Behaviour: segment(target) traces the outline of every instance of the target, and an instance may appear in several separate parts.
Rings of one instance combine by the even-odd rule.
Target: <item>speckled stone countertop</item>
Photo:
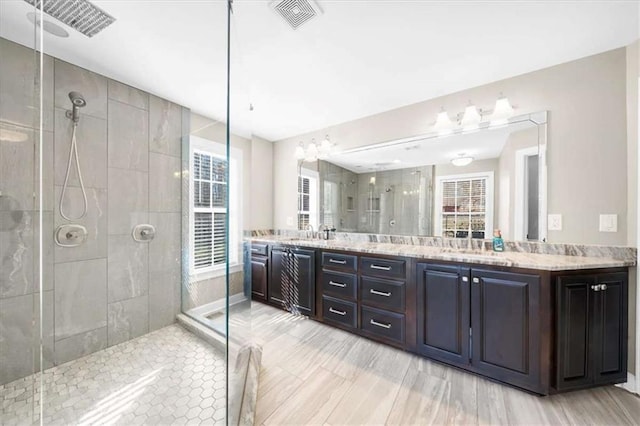
[[[582,256],[555,254],[546,254],[517,251],[494,252],[486,249],[484,244],[479,248],[462,248],[361,241],[352,241],[340,239],[323,240],[300,238],[283,235],[270,235],[266,236],[255,236],[250,239],[257,242],[334,250],[352,251],[362,253],[409,257],[421,259],[440,260],[464,263],[552,271],[576,270],[636,266],[636,257],[619,259],[605,256],[608,252],[603,248],[599,248],[597,256]]]

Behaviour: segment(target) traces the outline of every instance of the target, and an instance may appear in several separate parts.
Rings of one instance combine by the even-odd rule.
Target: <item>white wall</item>
[[[320,141],[326,133],[343,149],[353,148],[414,135],[427,133],[441,106],[452,112],[462,112],[469,99],[484,109],[491,109],[500,92],[504,93],[517,108],[515,113],[520,114],[549,110],[548,141],[548,212],[562,214],[564,230],[548,232],[549,241],[555,242],[627,245],[627,133],[626,102],[626,49],[622,48],[567,63],[367,117],[276,142],[274,148],[274,228],[287,228],[287,217],[295,217],[296,201],[296,162],[293,155],[295,147],[301,140],[307,143],[313,138]],[[618,213],[618,233],[601,233],[598,229],[600,213]]]

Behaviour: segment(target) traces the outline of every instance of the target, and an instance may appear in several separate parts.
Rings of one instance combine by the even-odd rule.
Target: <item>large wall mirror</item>
[[[546,237],[546,174],[547,112],[512,117],[507,125],[495,126],[485,123],[472,132],[456,131],[449,134],[428,134],[352,149],[318,161],[318,223],[346,232],[486,239],[492,237],[494,229],[500,229],[504,238],[511,240],[545,241]],[[299,192],[305,189],[299,185]]]

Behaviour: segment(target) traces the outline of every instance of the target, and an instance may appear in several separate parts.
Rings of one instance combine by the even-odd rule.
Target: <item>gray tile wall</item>
[[[44,101],[43,237],[44,335],[45,367],[66,362],[173,323],[180,308],[181,242],[181,163],[182,107],[76,66],[45,56],[43,85]],[[31,50],[0,38],[0,287],[0,385],[36,371],[39,352],[38,235],[37,155],[39,148],[38,59]],[[77,129],[78,152],[88,200],[88,214],[82,219],[69,222],[60,215],[58,208],[65,176],[71,138],[71,122],[64,115],[70,106],[69,91],[81,92],[86,100]],[[75,248],[62,248],[53,243],[55,227],[67,223],[79,223],[87,228],[89,235],[85,243]],[[64,200],[65,210],[73,216],[79,215],[82,204],[78,176],[73,166]],[[148,243],[136,243],[131,236],[133,227],[143,222],[156,226],[156,238]]]

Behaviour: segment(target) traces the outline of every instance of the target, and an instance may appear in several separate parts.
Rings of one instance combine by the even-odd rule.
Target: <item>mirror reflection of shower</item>
[[[66,117],[71,120],[72,126],[71,141],[67,166],[64,182],[61,193],[59,207],[60,215],[65,219],[70,221],[82,219],[86,215],[88,205],[86,191],[84,185],[80,168],[80,161],[77,149],[77,128],[80,118],[80,114],[79,109],[87,105],[83,96],[78,92],[73,91],[69,93],[69,97],[72,104],[72,109],[66,112]],[[64,200],[66,191],[68,186],[71,169],[74,156],[75,156],[75,166],[77,173],[83,198],[83,206],[81,214],[77,217],[71,217],[64,212]]]

